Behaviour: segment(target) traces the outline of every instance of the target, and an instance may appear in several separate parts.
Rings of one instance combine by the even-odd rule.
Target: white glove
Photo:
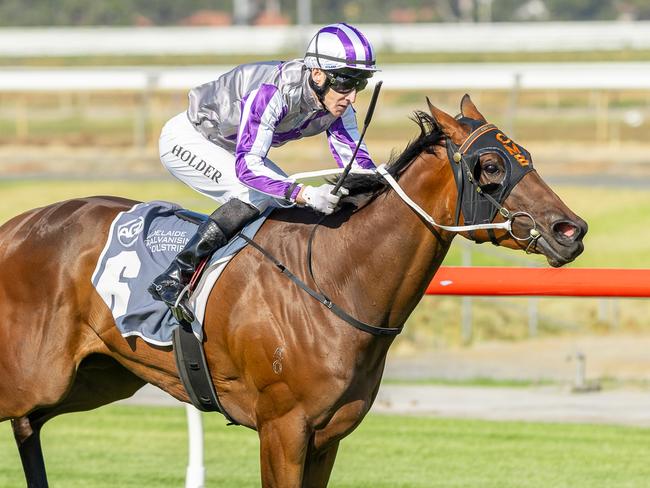
[[[328,184],[324,184],[317,187],[307,185],[303,189],[302,196],[308,206],[318,211],[328,215],[333,212],[338,204],[341,197],[349,193],[347,189],[341,187],[336,195],[331,193],[334,188],[334,185]]]

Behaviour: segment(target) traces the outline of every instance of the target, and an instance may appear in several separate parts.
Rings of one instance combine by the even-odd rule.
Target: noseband
[[[440,225],[408,196],[383,166],[377,168],[378,172],[407,204],[430,225],[453,232],[468,232],[471,238],[477,242],[482,242],[475,237],[475,230],[487,230],[492,243],[499,244],[494,234],[494,229],[504,229],[517,241],[530,241],[525,249],[527,253],[541,236],[534,218],[530,213],[523,211],[512,212],[503,206],[503,202],[525,174],[534,170],[530,153],[503,134],[496,126],[463,117],[458,121],[470,126],[472,131],[464,142],[459,147],[447,136],[446,145],[448,157],[456,182],[458,195],[456,205],[454,226]],[[505,163],[505,177],[501,183],[494,185],[479,185],[480,156],[487,153],[498,153]],[[511,225],[517,217],[525,217],[531,221],[532,226],[527,236],[516,236]],[[492,223],[497,212],[504,218],[506,222]],[[464,225],[459,225],[461,211],[463,215]]]

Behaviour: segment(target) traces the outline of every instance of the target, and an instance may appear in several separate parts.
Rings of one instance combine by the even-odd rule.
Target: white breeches
[[[235,167],[235,156],[225,149],[215,144],[201,135],[192,125],[188,119],[186,113],[182,112],[169,120],[162,129],[159,144],[160,159],[162,163],[172,175],[198,192],[207,196],[222,204],[233,198],[237,198],[246,203],[252,204],[261,211],[265,210],[268,206],[291,206],[288,203],[252,189],[243,185],[236,176]],[[282,175],[286,174],[270,160],[265,158],[265,165]]]

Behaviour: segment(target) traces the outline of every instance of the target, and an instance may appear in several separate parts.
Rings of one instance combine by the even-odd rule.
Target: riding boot
[[[200,224],[195,235],[191,237],[183,249],[171,263],[167,270],[154,279],[148,290],[154,299],[163,301],[170,307],[175,317],[179,320],[193,321],[193,315],[186,304],[179,300],[180,295],[189,283],[199,264],[217,249],[225,245],[246,223],[260,214],[256,208],[237,199],[231,199],[219,208],[204,222]]]

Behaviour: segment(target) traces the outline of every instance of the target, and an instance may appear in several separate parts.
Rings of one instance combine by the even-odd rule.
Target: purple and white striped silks
[[[341,117],[334,122],[327,131],[328,139],[330,150],[339,167],[344,167],[349,163],[357,143],[360,137],[357,126],[355,114],[353,107],[349,106]],[[375,165],[369,155],[366,145],[362,142],[354,161],[353,167],[360,167],[366,169],[374,169]]]
[[[262,193],[281,198],[285,198],[287,190],[293,184],[292,180],[278,173],[265,165],[264,161],[273,141],[275,127],[287,113],[287,108],[284,104],[280,93],[275,85],[263,84],[258,88],[253,90],[242,100],[241,121],[238,134],[235,154],[236,158],[236,173],[239,180],[245,185]],[[294,201],[300,188],[295,187],[290,198]]]
[[[285,198],[288,190],[295,181],[275,171],[263,163],[272,144],[302,137],[301,130],[315,120],[327,114],[327,112],[318,112],[297,128],[282,134],[275,133],[276,127],[288,112],[277,86],[263,83],[259,88],[251,91],[241,102],[241,119],[235,152],[237,177],[246,186],[262,193],[279,198]],[[349,162],[359,137],[355,114],[353,107],[348,107],[341,118],[336,119],[327,130],[328,141],[331,152],[338,165],[343,168]],[[368,154],[366,146],[362,143],[352,166],[370,169],[376,167]],[[291,200],[294,201],[301,188],[297,185],[292,191]]]

